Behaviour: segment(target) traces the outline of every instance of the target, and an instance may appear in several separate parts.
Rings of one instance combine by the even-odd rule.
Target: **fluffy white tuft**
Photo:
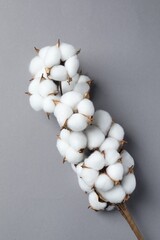
[[[100,170],[104,167],[105,163],[105,161],[103,155],[98,151],[94,151],[89,157],[85,159],[84,164],[86,167],[91,168],[96,170]]]
[[[67,80],[67,72],[65,67],[61,65],[59,65],[52,67],[52,68],[50,72],[50,75],[51,79],[58,81],[63,81]]]
[[[94,184],[99,174],[98,171],[97,171],[93,169],[85,168],[85,166],[82,170],[81,175],[82,179],[84,180],[87,185],[92,187]]]
[[[62,127],[63,127],[67,120],[73,113],[72,109],[68,106],[62,103],[58,103],[55,108],[54,114],[61,128]]]
[[[95,188],[96,186],[97,191],[102,191],[104,192],[109,190],[113,188],[114,184],[114,182],[106,175],[108,174],[103,173],[99,175],[95,183]]]
[[[100,151],[104,151],[105,153],[106,154],[108,153],[106,152],[110,149],[114,149],[117,150],[118,149],[120,144],[119,143],[116,139],[109,137],[105,139],[105,140],[100,147]]]
[[[109,132],[108,135],[109,136],[118,140],[118,141],[122,141],[124,137],[124,130],[118,123],[114,123],[111,127]]]
[[[49,94],[53,94],[57,93],[57,87],[55,83],[51,80],[47,79],[43,80],[42,80],[39,85],[39,94],[43,97],[45,97],[49,95]]]
[[[80,153],[71,147],[69,147],[66,152],[66,156],[65,156],[67,161],[71,163],[77,164],[78,163],[82,161],[84,157],[84,154],[82,153]]]
[[[70,57],[65,63],[65,67],[68,73],[68,74],[71,78],[76,75],[79,67],[79,61],[77,55]]]
[[[90,87],[87,83],[83,82],[80,82],[79,84],[78,82],[74,88],[74,91],[81,93],[83,95],[84,95],[89,92],[90,88]]]
[[[38,94],[39,92],[39,90],[40,78],[35,78],[35,79],[31,81],[28,88],[28,92],[31,94]]]
[[[135,190],[136,186],[136,179],[134,174],[132,173],[130,173],[125,176],[124,177],[122,181],[122,186],[126,194],[130,194]]]
[[[80,149],[85,149],[87,145],[87,139],[84,133],[82,132],[71,132],[70,136],[69,141],[70,146],[72,147],[77,151],[82,150]]]
[[[56,145],[58,150],[62,157],[65,157],[66,155],[67,149],[68,151],[69,146],[66,142],[60,139],[57,139],[57,141]]]
[[[81,100],[77,106],[77,108],[78,112],[85,115],[86,116],[93,116],[94,112],[94,106],[91,100],[87,99],[82,99],[84,100]]]
[[[121,157],[120,153],[116,150],[114,149],[108,149],[105,155],[106,165],[110,165],[116,163]]]
[[[109,113],[103,110],[97,110],[94,115],[93,119],[93,123],[101,129],[101,131],[105,134],[103,135],[107,135],[108,132],[112,123],[112,119]]]
[[[74,110],[79,102],[83,99],[83,97],[80,93],[73,91],[69,91],[71,92],[68,92],[62,95],[61,100],[61,102],[69,106],[70,107]]]
[[[41,96],[37,94],[34,94],[30,96],[29,101],[32,108],[36,111],[40,111],[42,108],[42,104],[43,100]]]
[[[81,189],[83,191],[86,193],[90,193],[92,190],[92,188],[86,184],[82,178],[78,177],[78,182]]]
[[[53,100],[57,100],[59,98],[53,95],[51,95],[46,97],[43,99],[42,108],[43,106],[43,111],[47,113],[53,113],[55,108],[55,104],[54,104]]]
[[[63,43],[60,43],[60,47],[61,57],[62,61],[65,61],[71,57],[76,54],[76,50],[72,45],[65,43],[61,42]]]
[[[124,170],[124,174],[128,173],[129,169],[132,167],[134,167],[134,160],[130,154],[125,150],[124,149],[121,153],[121,159],[123,166]]]
[[[88,126],[87,119],[86,117],[81,114],[77,113],[74,114],[68,119],[67,124],[68,128],[72,130],[73,131],[83,131]]]
[[[38,72],[44,67],[44,64],[42,60],[39,56],[34,57],[31,61],[29,66],[29,70],[32,76],[33,76]]]
[[[112,188],[112,189],[106,192],[101,192],[101,194],[105,200],[111,203],[116,204],[120,203],[124,200],[125,196],[125,192],[122,187],[123,186],[119,185]]]
[[[92,191],[89,195],[88,200],[89,198],[89,203],[91,208],[98,211],[99,210],[104,210],[106,208],[107,204],[108,203],[99,201],[98,196],[96,192]]]
[[[44,62],[46,67],[50,68],[54,66],[55,65],[56,65],[60,64],[60,60],[61,54],[59,48],[57,46],[53,46],[47,49],[49,50],[46,52],[45,60]]]
[[[97,127],[93,125],[89,126],[88,127],[85,131],[86,137],[87,135],[88,144],[88,148],[91,150],[99,147],[102,143],[104,141],[105,137],[101,130]]]
[[[115,181],[117,181],[122,180],[123,176],[123,170],[124,172],[123,167],[124,166],[120,163],[116,163],[107,167],[106,171],[109,177]]]

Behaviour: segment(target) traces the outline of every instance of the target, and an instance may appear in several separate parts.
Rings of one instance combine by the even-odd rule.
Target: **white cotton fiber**
[[[113,149],[117,150],[118,149],[120,144],[119,143],[116,139],[109,137],[105,139],[105,140],[100,147],[100,151],[105,151],[106,154],[109,149]]]
[[[46,97],[43,99],[42,108],[43,106],[43,111],[47,113],[53,113],[55,108],[55,105],[53,100],[55,100],[59,98],[53,95],[51,95]]]
[[[36,111],[40,111],[42,108],[42,104],[43,100],[41,96],[37,94],[34,94],[30,96],[29,101],[32,108]]]
[[[96,170],[100,170],[104,167],[105,163],[104,157],[103,154],[98,151],[93,151],[95,152],[91,153],[89,157],[85,159],[84,164],[86,167],[91,168]]]
[[[52,68],[50,72],[50,78],[57,81],[65,81],[67,78],[67,72],[65,67],[61,65],[59,65],[52,67]]]
[[[77,55],[70,57],[65,63],[65,67],[68,73],[68,74],[71,78],[76,75],[79,68],[79,60],[77,56]]]
[[[75,149],[77,151],[82,150],[80,149],[85,149],[87,145],[87,139],[84,133],[82,132],[71,132],[69,139],[69,143],[71,147]]]
[[[62,157],[65,157],[66,155],[67,149],[68,151],[69,146],[66,142],[60,139],[57,139],[57,141],[56,145],[58,150]]]
[[[82,161],[84,157],[84,154],[82,153],[80,153],[71,147],[69,147],[66,152],[66,159],[68,162],[76,164]]]
[[[126,194],[130,194],[135,190],[136,186],[136,182],[135,175],[132,173],[130,173],[125,176],[124,177],[122,181],[122,186]]]
[[[79,102],[83,99],[83,97],[80,93],[73,91],[69,91],[71,92],[68,92],[62,95],[61,100],[61,102],[69,106],[74,110]]]
[[[121,159],[124,170],[124,174],[128,173],[129,169],[132,167],[134,167],[134,160],[130,154],[125,150],[124,149],[121,153]]]
[[[120,154],[117,150],[113,149],[109,149],[105,154],[106,165],[110,165],[115,163],[121,158]]]
[[[63,43],[60,43],[60,47],[61,57],[62,61],[65,61],[71,57],[76,54],[76,50],[72,45],[65,43],[61,42]]]
[[[92,190],[92,188],[86,184],[82,178],[78,177],[78,182],[81,189],[83,191],[86,193],[90,193]]]
[[[29,70],[32,76],[33,76],[38,72],[44,67],[44,64],[42,60],[39,56],[34,57],[31,61],[29,66]]]
[[[75,85],[75,84],[72,80],[69,84],[68,82],[67,79],[66,81],[62,81],[61,83],[62,89],[63,94],[64,94],[73,90]]]
[[[116,139],[119,141],[122,141],[124,137],[124,129],[117,123],[113,123],[113,125],[112,125],[108,134],[108,136]]]
[[[114,182],[106,175],[108,174],[103,173],[99,175],[97,179],[96,178],[95,186],[97,190],[98,191],[102,191],[104,192],[109,190],[113,188],[114,184]]]
[[[101,130],[97,127],[93,125],[89,126],[88,127],[85,131],[86,137],[87,135],[88,144],[88,148],[91,150],[99,147],[102,143],[104,141],[105,137]]]
[[[28,92],[31,94],[38,94],[39,92],[39,90],[40,78],[37,78],[33,79],[30,83],[28,88]]]
[[[67,123],[68,128],[73,131],[83,131],[88,126],[87,119],[84,115],[77,113],[73,114],[72,115],[68,120]]]
[[[85,115],[86,116],[93,116],[94,112],[94,106],[91,100],[87,99],[82,99],[84,100],[81,100],[77,106],[77,108],[78,112]]]
[[[92,187],[94,184],[97,178],[99,173],[96,170],[87,168],[83,168],[81,174],[82,179],[84,180],[87,185]]]
[[[98,198],[98,196],[96,192],[92,191],[89,195],[88,200],[89,198],[89,203],[91,208],[98,211],[99,210],[104,210],[106,208],[107,204],[106,202],[100,202]]]
[[[122,187],[123,186],[119,185],[112,188],[112,189],[106,192],[101,192],[101,194],[105,200],[111,203],[116,204],[120,203],[124,200],[125,196],[125,192]]]
[[[46,67],[50,68],[54,66],[55,65],[56,65],[60,64],[60,60],[61,54],[59,48],[57,46],[53,46],[47,49],[49,50],[46,52],[45,60],[44,62]]]
[[[60,133],[59,137],[63,140],[69,144],[69,139],[71,132],[67,129],[62,129],[60,132]]]
[[[78,164],[77,164],[76,168],[77,176],[82,177],[83,166],[82,168],[83,164],[83,162],[82,162]]]
[[[117,181],[122,180],[123,176],[123,170],[124,172],[123,167],[123,165],[122,164],[118,162],[119,163],[112,164],[114,165],[109,165],[106,170],[107,173],[109,177],[115,181]]]
[[[99,127],[104,134],[105,135],[107,135],[108,132],[112,123],[112,119],[109,113],[103,110],[97,110],[94,115],[93,120],[93,124],[94,124]]]
[[[43,80],[42,80],[39,85],[39,94],[43,97],[49,96],[48,95],[53,93],[53,94],[57,93],[57,87],[55,83],[51,80],[47,79]]]
[[[62,127],[63,127],[66,121],[73,113],[72,109],[66,105],[62,103],[58,103],[55,108],[54,114],[61,128]]]
[[[91,81],[89,77],[85,75],[80,75],[78,82],[79,83],[83,83],[81,82],[85,83],[83,82],[88,83]]]
[[[74,88],[74,91],[81,93],[83,96],[87,93],[89,92],[90,88],[89,84],[88,84],[84,82],[80,82],[82,83],[77,83]]]
[[[46,47],[41,48],[39,52],[39,54],[40,58],[44,61],[47,53],[50,48],[50,46],[46,46]]]

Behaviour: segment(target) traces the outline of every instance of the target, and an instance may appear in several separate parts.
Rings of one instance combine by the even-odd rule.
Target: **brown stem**
[[[130,226],[136,236],[138,240],[144,240],[144,239],[141,233],[133,219],[125,203],[121,203],[116,205],[118,209],[121,214],[126,220]]]
[[[63,94],[62,89],[62,85],[60,80],[59,82],[59,86],[61,97]]]

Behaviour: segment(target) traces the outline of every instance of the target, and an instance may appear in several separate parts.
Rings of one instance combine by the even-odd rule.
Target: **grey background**
[[[97,213],[87,209],[88,203],[87,196],[79,189],[76,178],[69,165],[63,165],[62,160],[55,146],[56,142],[56,135],[59,131],[56,122],[53,118],[49,121],[43,113],[36,113],[29,106],[28,99],[23,92],[27,90],[29,77],[28,66],[30,59],[34,56],[33,46],[41,47],[50,44],[54,44],[58,38],[82,48],[80,56],[83,72],[88,74],[96,82],[93,91],[95,107],[108,110],[116,121],[123,125],[126,131],[127,147],[136,160],[136,174],[138,183],[137,188],[128,205],[146,239],[159,240],[160,218],[160,196],[159,192],[160,176],[160,46],[160,0],[109,0],[105,1],[87,0],[48,0],[44,1],[32,0],[0,0],[0,100],[0,240],[79,240],[83,239],[102,240],[131,240],[136,238],[118,212],[104,213]]]

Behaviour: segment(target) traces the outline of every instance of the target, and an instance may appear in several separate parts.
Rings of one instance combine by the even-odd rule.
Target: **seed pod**
[[[62,157],[65,157],[66,155],[67,149],[68,151],[69,146],[66,142],[60,139],[57,139],[57,141],[56,145],[58,150]]]
[[[114,184],[114,182],[106,175],[108,174],[103,173],[99,175],[95,182],[95,186],[98,192],[99,191],[105,192],[113,188]]]
[[[86,137],[87,135],[88,143],[88,147],[90,150],[100,147],[100,146],[103,142],[105,138],[105,137],[101,130],[97,127],[93,125],[89,126],[88,127],[85,131]]]
[[[71,92],[68,92],[62,95],[61,100],[61,102],[72,108],[74,110],[77,106],[77,105],[83,98],[83,97],[80,93],[73,91],[69,91]]]
[[[116,150],[114,149],[108,149],[106,152],[105,156],[106,164],[106,165],[110,165],[116,163],[121,157],[120,153]]]
[[[54,114],[61,128],[62,127],[63,127],[68,118],[73,114],[73,112],[71,108],[66,105],[62,103],[58,103],[55,108]]]
[[[119,185],[112,188],[112,189],[106,192],[100,192],[100,193],[104,199],[108,202],[115,204],[121,203],[124,200],[125,196],[125,192],[122,187],[123,186]]]
[[[42,60],[39,56],[34,57],[31,61],[29,66],[29,70],[32,76],[33,76],[38,72],[44,67],[44,64]]]
[[[70,57],[65,63],[65,67],[68,73],[68,74],[71,78],[76,75],[79,67],[79,61],[77,57],[77,55]]]
[[[92,188],[86,184],[82,178],[78,177],[78,182],[81,189],[83,191],[86,193],[90,193],[92,190]]]
[[[127,174],[130,168],[134,167],[134,160],[130,154],[125,150],[124,149],[121,153],[121,159],[123,166],[124,170],[124,174]]]
[[[102,154],[98,151],[94,151],[89,157],[84,160],[84,163],[85,167],[91,168],[95,170],[100,170],[104,167],[105,163],[104,157],[103,154]]]
[[[42,106],[44,112],[49,113],[53,113],[55,108],[55,105],[54,100],[58,100],[60,98],[57,96],[51,95],[49,96],[48,96],[43,99]]]
[[[44,62],[46,67],[50,68],[54,66],[55,65],[56,65],[60,64],[60,60],[61,54],[59,48],[57,46],[53,46],[49,48],[47,49],[49,50],[47,50]]]
[[[118,141],[122,141],[124,137],[124,130],[123,129],[119,124],[115,123],[111,126],[109,133],[108,134],[109,138],[110,137],[117,139]]]
[[[82,173],[81,171],[81,176],[84,181],[88,186],[92,187],[94,184],[99,174],[98,171],[94,170],[95,169],[83,168]]]
[[[109,113],[103,110],[97,110],[94,115],[93,120],[93,124],[94,124],[101,129],[101,130],[104,134],[105,135],[107,134],[109,130],[112,123],[112,119]]]
[[[65,67],[61,65],[57,65],[57,66],[52,67],[50,73],[50,78],[56,81],[65,81],[67,78],[67,72]]]
[[[71,57],[76,54],[76,50],[72,45],[65,43],[61,42],[63,43],[60,43],[60,47],[61,57],[62,61],[65,61]]]
[[[87,145],[87,139],[84,133],[82,132],[72,132],[70,133],[69,142],[70,146],[76,150],[77,151],[82,150],[80,149],[85,149]]]
[[[123,166],[121,163],[116,163],[107,167],[106,171],[109,177],[115,181],[117,181],[122,180],[123,176],[123,171],[124,173]]]
[[[82,102],[81,100],[77,106],[77,109],[79,113],[84,114],[86,116],[93,116],[94,112],[94,106],[91,100],[87,99],[83,99]]]
[[[100,202],[98,198],[98,194],[97,196],[96,192],[92,191],[89,195],[89,199],[88,197],[89,201],[89,203],[91,208],[98,211],[99,210],[104,210],[105,209],[107,205],[106,202]]]
[[[34,94],[30,96],[29,101],[32,108],[36,111],[40,111],[42,108],[42,104],[43,100],[41,96],[37,94]]]
[[[50,94],[56,94],[57,92],[57,88],[56,84],[52,81],[48,79],[45,80],[44,79],[41,83],[40,81],[39,88],[39,94],[43,97],[45,97],[49,95]]]
[[[67,126],[70,130],[75,131],[83,131],[88,126],[87,119],[84,115],[77,113],[75,114],[74,114],[69,118],[67,122]]]
[[[66,157],[65,155],[66,160],[70,163],[72,163],[76,164],[80,162],[84,159],[84,154],[77,151],[71,147],[68,147],[67,151],[66,152]]]
[[[126,194],[131,194],[135,189],[136,185],[136,181],[135,177],[133,173],[130,173],[125,176],[124,177],[122,181],[122,186]]]

